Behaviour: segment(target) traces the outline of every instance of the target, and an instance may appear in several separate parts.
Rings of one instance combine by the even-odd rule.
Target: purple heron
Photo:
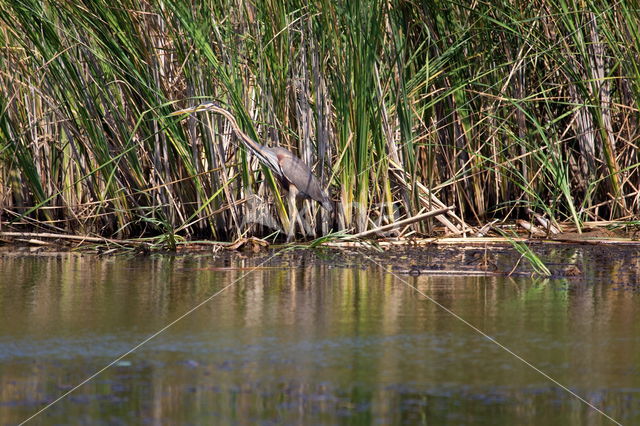
[[[216,102],[205,102],[196,106],[176,111],[168,115],[174,116],[198,112],[208,111],[220,114],[227,118],[235,134],[244,144],[247,149],[251,152],[268,168],[272,171],[279,182],[289,194],[290,211],[294,211],[297,220],[297,210],[294,200],[298,198],[315,200],[331,213],[333,205],[326,191],[322,189],[320,182],[305,162],[283,147],[268,147],[258,143],[241,130],[234,116],[226,109],[222,107]],[[294,220],[290,220],[289,237],[292,237]]]

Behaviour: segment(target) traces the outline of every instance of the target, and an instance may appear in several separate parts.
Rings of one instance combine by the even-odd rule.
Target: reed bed
[[[244,236],[277,236],[290,220],[286,202],[271,174],[244,150],[220,115],[200,114],[181,121],[168,113],[212,98],[227,104],[249,136],[269,145],[287,147],[311,165],[338,205],[333,216],[309,202],[302,211],[313,237],[340,230],[356,234],[419,214],[421,210],[452,206],[463,223],[482,224],[494,219],[517,219],[535,212],[557,222],[570,221],[579,228],[584,221],[631,220],[640,210],[638,103],[640,95],[640,14],[636,1],[556,0],[465,2],[378,0],[348,1],[243,0],[175,1],[0,1],[0,218],[4,230],[26,229],[119,238],[159,235],[171,242],[196,236],[228,241]],[[431,222],[411,225],[419,232],[430,233]]]

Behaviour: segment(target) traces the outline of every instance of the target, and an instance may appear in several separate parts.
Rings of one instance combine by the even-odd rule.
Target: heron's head
[[[322,207],[326,209],[329,213],[333,212],[334,209],[333,202],[330,198],[326,197],[321,203]]]
[[[173,112],[168,115],[171,116],[175,116],[188,114],[198,112],[208,111],[220,113],[228,112],[219,102],[213,101],[206,101],[194,106],[179,110]]]

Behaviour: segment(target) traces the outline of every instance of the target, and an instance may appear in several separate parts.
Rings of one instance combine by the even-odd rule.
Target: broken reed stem
[[[51,233],[18,232],[0,232],[0,238],[4,237],[19,238],[24,238],[28,237],[33,238],[38,238],[61,239],[78,241],[82,242],[99,243],[129,244],[138,244],[141,242],[130,240],[124,240],[96,237]]]
[[[355,234],[348,237],[349,238],[362,238],[373,235],[377,233],[385,232],[400,227],[404,226],[427,219],[427,218],[440,215],[445,214],[454,209],[455,208],[452,206],[440,209],[421,214],[380,227],[370,230]]]

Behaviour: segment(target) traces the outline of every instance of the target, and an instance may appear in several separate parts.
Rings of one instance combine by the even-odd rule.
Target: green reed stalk
[[[287,147],[311,165],[340,206],[332,217],[313,203],[304,216],[316,236],[350,229],[361,231],[409,216],[431,202],[422,185],[468,221],[481,223],[492,216],[516,218],[528,207],[559,220],[567,219],[579,226],[583,220],[624,218],[639,213],[638,101],[640,97],[640,13],[631,3],[581,0],[517,2],[510,0],[465,5],[450,2],[379,0],[348,2],[287,0],[258,2],[221,0],[192,3],[183,1],[61,2],[50,0],[0,1],[0,219],[19,228],[25,225],[76,233],[127,236],[180,234],[229,240],[245,235],[269,235],[287,228],[290,215],[273,175],[246,152],[221,117],[203,114],[180,121],[166,117],[174,109],[214,98],[227,104],[246,133],[266,145]]]

